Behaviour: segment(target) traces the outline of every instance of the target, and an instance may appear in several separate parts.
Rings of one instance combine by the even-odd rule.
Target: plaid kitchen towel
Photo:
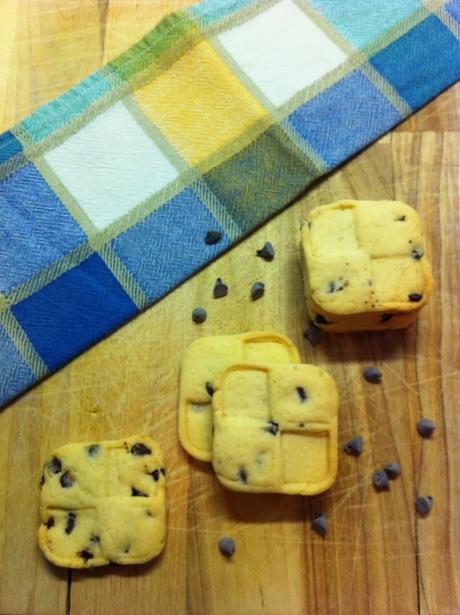
[[[162,296],[283,207],[316,178],[336,166],[402,120],[460,77],[460,0],[223,0],[208,0],[189,9],[169,16],[139,43],[56,100],[39,109],[0,138],[0,400],[2,404],[65,363]],[[223,239],[213,246],[204,242],[207,230],[220,230]]]

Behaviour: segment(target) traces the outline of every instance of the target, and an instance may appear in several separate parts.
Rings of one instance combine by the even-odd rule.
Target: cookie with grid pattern
[[[220,482],[230,490],[252,492],[276,492],[288,494],[313,495],[327,490],[334,481],[337,469],[337,430],[338,396],[336,385],[332,377],[316,366],[301,364],[242,363],[230,366],[217,381],[213,398],[214,416],[214,433],[212,451],[213,468]]]
[[[54,450],[45,462],[41,482],[40,513],[42,523],[38,531],[38,543],[46,558],[55,565],[70,568],[85,568],[102,566],[113,562],[119,564],[138,564],[146,562],[160,554],[166,541],[166,515],[165,472],[162,453],[156,442],[147,436],[138,435],[123,440],[67,444]]]
[[[421,221],[416,211],[408,205],[397,201],[384,201],[378,202],[346,200],[314,208],[302,228],[302,259],[307,307],[311,318],[317,326],[332,332],[395,329],[406,327],[417,318],[421,308],[427,303],[433,285],[430,265],[425,254],[424,238]]]
[[[179,438],[182,445],[189,454],[202,461],[212,461],[212,436],[213,420],[212,399],[216,378],[233,363],[247,361],[293,362],[298,363],[300,359],[297,349],[289,339],[274,331],[256,332],[232,335],[212,336],[197,339],[190,344],[183,356],[179,400]]]

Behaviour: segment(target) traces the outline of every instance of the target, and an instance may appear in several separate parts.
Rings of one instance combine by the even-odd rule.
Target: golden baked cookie
[[[345,200],[313,209],[302,229],[302,255],[305,291],[309,314],[316,325],[330,332],[393,329],[406,327],[416,318],[420,310],[426,303],[432,291],[432,279],[431,268],[426,256],[421,221],[415,210],[406,204],[395,201],[382,201],[378,202]]]
[[[213,422],[212,399],[215,381],[218,375],[233,363],[246,361],[290,362],[299,362],[300,358],[296,348],[290,340],[277,332],[267,331],[265,332],[252,332],[234,335],[212,336],[197,339],[190,344],[183,356],[179,400],[179,438],[182,445],[193,457],[203,461],[211,461],[212,453],[212,430]]]
[[[328,489],[335,479],[337,468],[337,430],[338,396],[335,383],[331,376],[315,366],[302,364],[241,363],[228,368],[217,381],[213,398],[214,418],[214,432],[212,454],[213,467],[220,482],[230,490],[254,492],[277,492],[291,494],[313,495]]]
[[[42,522],[38,532],[39,545],[47,559],[57,566],[73,568],[84,568],[102,566],[112,562],[119,564],[137,564],[146,562],[157,556],[163,549],[166,538],[165,472],[162,453],[155,441],[146,436],[137,435],[123,440],[67,444],[56,449],[45,461],[41,483],[40,514]]]

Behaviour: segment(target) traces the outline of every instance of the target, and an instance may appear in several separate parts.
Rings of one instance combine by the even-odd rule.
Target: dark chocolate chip
[[[214,393],[214,389],[210,382],[206,382],[205,387],[208,394],[212,397]]]
[[[329,294],[334,293],[335,289],[335,282],[331,281],[328,284],[326,291]]]
[[[303,336],[306,340],[310,342],[311,345],[316,345],[320,343],[322,336],[322,334],[321,329],[315,326],[313,322],[312,322],[309,328],[310,329],[305,330],[303,334]]]
[[[264,429],[267,433],[271,433],[272,435],[276,436],[279,430],[279,426],[278,423],[271,421],[270,421],[266,427]]]
[[[192,320],[197,324],[201,324],[206,321],[207,317],[207,313],[203,308],[199,307],[193,310],[192,315]]]
[[[415,501],[415,507],[417,512],[420,516],[424,516],[428,515],[432,508],[433,504],[433,500],[432,496],[418,496]]]
[[[65,531],[66,534],[70,534],[73,530],[75,526],[76,520],[76,514],[69,511],[66,524]]]
[[[129,545],[125,547],[123,551],[124,554],[128,554],[130,550],[131,546],[130,548],[130,545]]]
[[[273,247],[271,243],[270,242],[266,242],[262,248],[257,250],[256,253],[257,256],[267,261],[272,261],[275,255],[275,252]]]
[[[308,398],[308,396],[304,388],[300,386],[297,386],[296,389],[297,393],[299,398],[302,403],[306,401]]]
[[[39,484],[41,488],[43,486],[45,482],[45,477],[43,473],[40,478]]]
[[[60,460],[56,457],[53,457],[50,462],[49,461],[46,467],[51,474],[57,474],[61,472],[62,470],[62,464]]]
[[[346,443],[343,447],[344,452],[349,455],[356,456],[360,456],[363,451],[363,444],[364,444],[362,436],[355,436]]]
[[[321,512],[317,513],[311,523],[311,529],[317,534],[323,537],[327,534],[328,523],[326,515]]]
[[[252,285],[251,290],[251,298],[254,302],[255,301],[263,297],[265,292],[265,287],[264,283],[260,282],[256,282]]]
[[[426,438],[430,438],[433,434],[436,428],[434,422],[429,419],[422,418],[417,424],[417,431],[421,437]]]
[[[166,471],[165,468],[160,468],[160,471],[163,475],[164,476],[166,475]]]
[[[90,552],[87,550],[82,550],[77,553],[78,557],[79,556],[86,561],[85,562],[94,558],[94,555]]]
[[[159,469],[155,469],[151,474],[152,477],[155,482],[158,482],[160,478],[160,471]]]
[[[422,247],[416,247],[412,249],[411,253],[411,257],[415,260],[420,260],[424,255],[424,251]]]
[[[373,473],[372,481],[374,486],[377,491],[389,490],[389,486],[388,477],[384,470],[378,470]]]
[[[205,239],[205,243],[208,245],[213,245],[219,242],[222,236],[222,233],[218,231],[212,230],[206,233]]]
[[[318,324],[324,324],[322,325],[332,324],[321,314],[317,314],[315,318],[315,323]]]
[[[383,323],[387,322],[393,318],[394,314],[388,313],[381,315],[380,322]]]
[[[90,542],[94,544],[96,544],[100,543],[100,537],[96,535],[92,535],[90,539]]]
[[[373,280],[371,279],[368,280],[368,285],[369,287],[373,286]]]
[[[238,472],[238,477],[240,481],[246,484],[247,484],[248,480],[248,474],[245,468],[243,467],[241,467]]]
[[[399,477],[401,473],[401,469],[399,464],[397,463],[389,463],[384,466],[384,471],[389,479],[393,480]]]
[[[51,529],[54,525],[54,518],[52,517],[50,517],[45,523],[44,525],[49,529]]]
[[[404,222],[406,220],[406,216],[404,215],[399,216],[396,220],[396,221],[400,222]]]
[[[381,382],[382,377],[382,373],[376,368],[372,367],[368,367],[363,370],[363,376],[365,380],[371,383],[377,384]]]
[[[215,299],[217,299],[225,297],[228,293],[228,286],[223,282],[221,278],[217,278],[213,291],[213,295]]]
[[[134,487],[132,487],[131,491],[131,495],[134,497],[149,497],[147,496],[149,495],[144,492],[138,490]]]
[[[299,423],[299,428],[304,428],[304,423]]]
[[[63,488],[68,488],[72,487],[74,481],[72,475],[67,470],[60,478],[60,483]]]
[[[413,294],[409,294],[408,297],[410,302],[419,302],[423,299],[423,295],[419,293],[411,293]]]
[[[92,444],[94,445],[90,445],[87,449],[87,453],[90,457],[94,458],[94,457],[98,456],[98,455],[100,451],[100,446],[96,444]]]
[[[131,454],[138,456],[147,455],[152,453],[151,449],[146,446],[142,443],[135,443],[131,448]]]
[[[232,557],[234,554],[236,549],[236,545],[233,539],[229,537],[223,537],[218,541],[218,546],[220,553],[226,557]]]

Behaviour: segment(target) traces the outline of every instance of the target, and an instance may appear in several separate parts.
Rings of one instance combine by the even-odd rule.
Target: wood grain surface
[[[314,187],[304,197],[148,311],[0,412],[0,614],[144,615],[157,614],[231,615],[290,614],[452,615],[460,613],[460,411],[460,273],[459,269],[460,195],[460,86],[456,86]],[[303,360],[327,369],[337,381],[340,394],[339,445],[355,434],[364,435],[366,451],[357,459],[340,454],[338,479],[331,491],[314,498],[233,494],[219,486],[208,465],[191,460],[179,446],[176,434],[176,412],[179,365],[183,349],[197,336],[274,328],[290,336],[299,347]],[[434,296],[417,323],[406,331],[328,336],[314,349],[301,336],[307,320],[300,278],[297,232],[300,221],[311,207],[345,197],[368,199],[400,199],[414,205],[424,220],[436,284]],[[112,439],[139,432],[155,436],[165,450],[170,508],[168,543],[163,555],[150,565],[69,572],[48,565],[36,546],[40,466],[47,451],[68,441]],[[183,0],[5,0],[0,5],[0,129],[5,129],[43,103],[59,94],[149,30],[166,12],[192,3]],[[376,494],[371,485],[372,470],[394,460],[401,464],[402,474],[387,493]],[[327,512],[331,528],[325,540],[310,532],[310,521],[317,511]],[[420,520],[414,513],[414,499],[418,494],[434,496],[432,515]],[[416,435],[415,424],[421,416],[433,419],[438,427],[433,438],[426,442]],[[238,543],[235,558],[227,562],[217,551],[217,540],[226,533]],[[269,264],[253,256],[266,239],[277,248],[276,260]],[[361,369],[374,364],[384,372],[382,386],[364,382]],[[230,286],[229,297],[215,302],[211,297],[213,282],[219,276]],[[252,305],[248,289],[257,278],[266,282],[266,297]],[[199,304],[208,309],[208,321],[199,328],[190,321],[191,310]]]

